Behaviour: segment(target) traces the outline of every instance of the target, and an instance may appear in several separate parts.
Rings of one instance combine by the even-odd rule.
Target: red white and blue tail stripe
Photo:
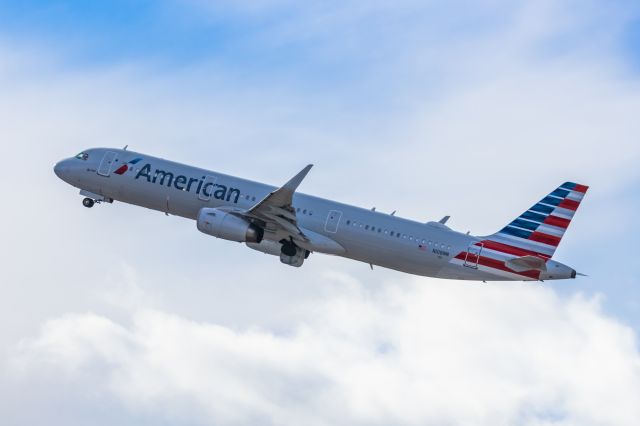
[[[555,252],[587,190],[587,186],[567,181],[495,234],[481,238],[471,245],[468,250],[459,253],[450,261],[455,264],[469,267],[508,279],[540,279],[542,271],[546,270],[546,264]]]
[[[491,246],[500,251],[518,256],[531,255],[547,258],[551,258],[568,227],[589,186],[577,184],[572,182],[566,182],[533,206],[497,233],[486,238],[485,247]]]

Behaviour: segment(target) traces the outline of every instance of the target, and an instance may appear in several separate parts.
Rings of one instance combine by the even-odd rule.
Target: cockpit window
[[[75,156],[75,158],[83,160],[87,160],[89,156],[88,153],[82,152]]]

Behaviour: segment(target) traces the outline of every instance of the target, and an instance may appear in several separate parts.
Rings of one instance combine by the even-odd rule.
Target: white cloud
[[[304,317],[283,334],[260,328],[238,329],[198,322],[158,310],[133,310],[131,324],[122,324],[92,313],[72,314],[48,321],[37,338],[23,341],[12,357],[14,373],[28,383],[44,371],[58,371],[61,382],[98,387],[98,394],[109,393],[125,408],[151,419],[167,418],[182,424],[201,423],[228,424],[495,424],[633,425],[640,416],[640,356],[633,331],[601,313],[598,300],[578,296],[561,300],[549,289],[528,285],[487,285],[416,281],[405,286],[391,284],[374,293],[352,278],[333,277],[345,286],[331,297],[308,307]]]

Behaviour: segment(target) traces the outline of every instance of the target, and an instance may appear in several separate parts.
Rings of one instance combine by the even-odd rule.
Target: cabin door
[[[96,174],[106,177],[110,175],[113,165],[117,158],[117,153],[112,151],[107,151],[102,159]]]
[[[209,201],[212,197],[214,191],[214,187],[217,177],[211,175],[207,175],[203,182],[198,195],[198,198],[203,201]]]

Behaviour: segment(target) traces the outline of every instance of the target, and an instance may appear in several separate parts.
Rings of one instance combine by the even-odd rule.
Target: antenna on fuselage
[[[395,215],[396,211],[395,209],[390,215],[393,216]]]
[[[371,208],[372,209],[370,210],[375,212],[376,211],[376,207],[375,206]]]
[[[129,145],[125,145],[123,149],[125,152],[127,150],[128,146]]]
[[[441,219],[440,219],[439,223],[444,224],[442,225],[446,224],[446,223],[450,218],[450,216],[448,215],[446,216],[445,216]]]

